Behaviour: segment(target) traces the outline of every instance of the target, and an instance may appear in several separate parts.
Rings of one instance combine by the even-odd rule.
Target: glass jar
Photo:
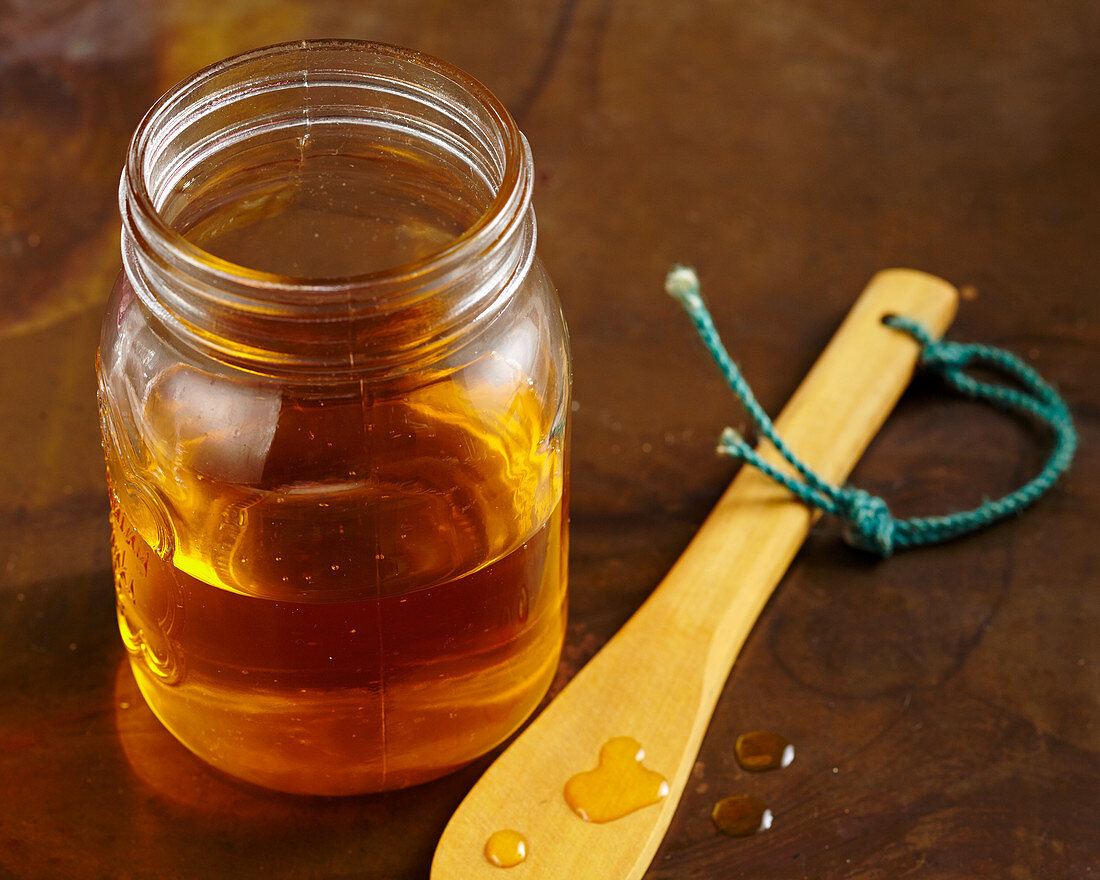
[[[124,268],[108,306],[98,358],[99,394],[111,498],[112,544],[120,631],[140,690],[163,724],[194,753],[228,773],[261,785],[302,794],[342,794],[390,789],[425,781],[467,763],[504,740],[531,713],[551,682],[562,645],[566,609],[567,457],[570,378],[566,332],[556,294],[536,255],[529,145],[504,107],[480,83],[445,63],[405,49],[363,42],[319,41],[272,46],[224,61],[179,84],[151,109],[134,134],[120,188]]]

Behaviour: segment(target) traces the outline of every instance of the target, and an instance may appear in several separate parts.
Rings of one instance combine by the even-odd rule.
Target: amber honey
[[[195,523],[191,534],[181,528],[170,557],[158,555],[131,519],[150,515],[139,497],[112,504],[113,545],[120,628],[141,690],[158,717],[185,745],[216,766],[256,783],[289,791],[332,794],[406,786],[439,775],[494,747],[532,711],[553,675],[563,635],[565,589],[563,507],[560,495],[542,517],[528,512],[525,481],[499,467],[508,460],[467,429],[439,423],[401,403],[378,407],[390,423],[398,419],[427,435],[422,457],[405,448],[414,436],[391,431],[391,442],[369,448],[346,442],[362,428],[362,407],[328,406],[290,407],[278,418],[264,473],[275,489],[252,491],[205,476],[192,459],[172,462],[183,486],[159,487],[182,523]],[[355,451],[343,468],[354,487],[310,480],[310,462],[331,475],[337,455]],[[199,442],[190,448],[209,471],[213,453]],[[310,452],[315,443],[325,451],[323,464]],[[480,466],[446,466],[460,457]]]
[[[752,796],[740,795],[724,798],[716,803],[711,814],[712,821],[719,832],[731,837],[746,837],[772,828],[773,815],[763,802]]]
[[[496,867],[507,868],[515,867],[526,860],[529,846],[525,837],[520,833],[511,829],[501,829],[490,835],[486,842],[484,850],[486,859]]]
[[[735,743],[734,755],[739,765],[744,769],[751,772],[763,772],[787,767],[793,762],[795,755],[794,746],[785,737],[772,731],[758,730],[739,735]]]
[[[596,823],[611,822],[644,808],[658,803],[669,795],[669,783],[663,775],[643,765],[645,754],[640,742],[628,736],[618,736],[610,739],[601,746],[597,768],[578,773],[569,778],[564,786],[563,795],[572,810],[584,821]]]

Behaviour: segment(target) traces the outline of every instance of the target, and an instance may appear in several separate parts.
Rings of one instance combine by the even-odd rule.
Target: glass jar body
[[[312,291],[320,313],[282,321],[282,353],[306,350],[320,333],[328,353],[343,334],[348,366],[322,370],[314,360],[273,359],[267,315],[236,325],[233,304],[186,273],[164,272],[152,283],[129,263],[108,305],[98,360],[102,425],[111,494],[112,542],[119,624],[137,682],[154,713],[189,749],[229,774],[284,791],[339,795],[403,787],[433,778],[474,759],[505,739],[533,710],[554,675],[564,633],[566,593],[569,367],[565,329],[553,287],[533,253],[502,285],[476,268],[487,252],[479,246],[457,262],[472,271],[449,274],[445,293],[418,287],[431,268],[402,273],[397,294],[373,292],[363,313],[347,305],[347,321],[322,310],[333,296]],[[516,237],[495,243],[501,248],[533,247],[533,216],[522,202]],[[190,297],[183,331],[170,307],[172,296]],[[483,304],[472,319],[447,323],[473,297]],[[379,306],[394,299],[417,304],[415,310]]]

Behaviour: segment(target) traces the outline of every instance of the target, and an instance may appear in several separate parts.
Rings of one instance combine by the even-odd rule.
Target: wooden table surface
[[[539,249],[562,296],[574,346],[571,620],[557,688],[618,628],[662,577],[729,480],[734,466],[712,453],[719,430],[744,419],[675,306],[661,293],[664,271],[677,260],[697,266],[720,328],[766,408],[779,409],[870,275],[884,266],[913,266],[969,287],[952,336],[1012,347],[1065,392],[1084,441],[1072,474],[1025,516],[963,541],[875,563],[842,545],[836,524],[823,519],[757,624],[726,688],[679,811],[647,878],[1087,878],[1100,862],[1100,673],[1096,517],[1100,471],[1100,262],[1100,6],[1088,0],[804,3],[793,0],[478,2],[295,0],[14,0],[0,4],[0,657],[0,878],[424,878],[442,825],[487,762],[414,790],[373,797],[302,800],[233,784],[192,758],[159,727],[136,693],[115,628],[93,373],[99,314],[119,263],[116,185],[126,143],[144,109],[173,82],[210,61],[252,46],[298,37],[351,36],[415,46],[466,68],[496,92],[517,116],[536,153]],[[919,381],[856,471],[855,483],[885,495],[901,514],[947,511],[1014,488],[1041,464],[1045,435]],[[760,727],[785,733],[798,749],[792,766],[770,774],[743,774],[732,757],[736,735]],[[729,794],[755,794],[774,811],[774,828],[747,840],[719,837],[708,818],[715,801]]]

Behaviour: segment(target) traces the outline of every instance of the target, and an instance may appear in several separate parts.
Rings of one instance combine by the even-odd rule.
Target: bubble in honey
[[[528,843],[526,839],[520,832],[509,829],[503,829],[495,832],[487,839],[484,852],[486,859],[492,864],[498,867],[507,868],[514,867],[526,860],[528,852]]]
[[[794,747],[785,737],[770,731],[753,731],[739,736],[735,745],[735,754],[738,764],[747,771],[758,772],[784,768],[790,765],[794,759],[795,753]]]
[[[773,815],[763,802],[751,796],[735,796],[722,799],[714,806],[711,817],[716,829],[727,836],[736,837],[746,837],[768,829],[772,826]]]
[[[631,737],[622,736],[610,739],[600,749],[598,767],[576,774],[567,781],[564,790],[565,799],[574,812],[584,820],[595,823],[607,823],[657,803],[669,794],[668,780],[661,774],[641,765],[646,755],[640,743]]]

